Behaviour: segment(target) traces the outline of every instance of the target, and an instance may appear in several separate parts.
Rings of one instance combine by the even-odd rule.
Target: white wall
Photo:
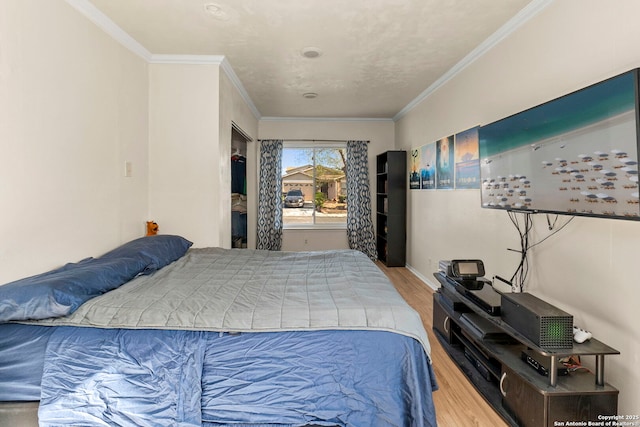
[[[3,0],[0,5],[0,201],[0,284],[90,256],[97,256],[128,240],[144,235],[146,220],[157,220],[161,233],[183,234],[198,246],[230,246],[229,190],[229,156],[231,121],[236,122],[250,137],[257,138],[258,121],[218,64],[151,64],[120,44],[63,0]],[[125,177],[125,161],[132,165],[132,176]]]
[[[304,139],[327,140],[369,140],[368,152],[369,160],[371,194],[374,207],[371,211],[375,212],[375,159],[377,154],[393,149],[394,137],[394,123],[389,120],[340,120],[264,119],[259,121],[259,139]],[[348,249],[348,241],[345,229],[337,230],[325,230],[297,229],[295,230],[284,230],[282,250],[289,251],[296,251],[342,249]]]
[[[154,63],[150,65],[150,142],[149,215],[159,224],[161,233],[181,235],[194,242],[194,247],[231,247],[231,173],[230,169],[231,147],[231,123],[235,122],[251,137],[256,138],[258,125],[256,119],[218,63],[174,63]],[[255,162],[248,167],[254,166],[249,177],[255,183]],[[249,205],[251,214],[255,219],[255,204],[252,200],[253,205]],[[254,189],[249,185],[250,194]]]
[[[149,214],[159,225],[161,233],[180,235],[194,242],[194,246],[220,246],[220,229],[219,199],[223,197],[220,176],[221,161],[219,150],[219,65],[169,64],[150,64],[150,128],[149,155],[150,163],[149,186]]]
[[[640,66],[640,27],[637,22],[640,11],[640,3],[634,0],[603,2],[599,0],[562,0],[553,3],[430,96],[396,123],[396,147],[408,150],[480,124],[485,124],[634,68]],[[640,222],[586,218],[577,218],[562,231],[531,251],[531,275],[525,289],[574,315],[575,323],[593,332],[595,337],[620,350],[620,355],[606,357],[606,380],[620,390],[619,413],[635,415],[640,412],[640,373],[637,368],[640,356],[640,334],[636,315],[640,301],[640,290],[631,272],[639,260],[637,246],[640,241]],[[479,190],[421,191],[410,191],[409,204],[410,215],[408,264],[432,284],[438,260],[469,257],[484,259],[488,276],[496,274],[509,278],[517,266],[518,255],[505,249],[518,247],[518,237],[505,212],[480,209]],[[535,218],[534,243],[548,235],[546,219],[540,214]],[[559,224],[568,218],[560,217]]]
[[[0,283],[35,274],[68,262],[99,255],[125,241],[144,234],[147,204],[147,64],[117,43],[64,1],[2,0],[0,4]],[[132,177],[124,178],[125,160],[132,163]]]

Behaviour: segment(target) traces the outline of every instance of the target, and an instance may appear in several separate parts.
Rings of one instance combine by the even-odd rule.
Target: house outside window
[[[300,145],[293,143],[285,143],[283,150],[282,167],[283,222],[285,228],[346,228],[347,210],[346,157],[346,144],[335,144],[318,146]],[[304,202],[299,202],[301,193]]]

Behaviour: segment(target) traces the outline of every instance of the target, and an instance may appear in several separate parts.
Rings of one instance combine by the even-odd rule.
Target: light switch
[[[132,162],[130,161],[126,161],[125,164],[125,177],[131,177],[132,175]]]

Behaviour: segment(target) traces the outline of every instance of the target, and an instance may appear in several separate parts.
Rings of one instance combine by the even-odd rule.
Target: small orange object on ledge
[[[156,235],[158,232],[159,228],[158,224],[154,221],[147,221],[146,224],[146,236]]]

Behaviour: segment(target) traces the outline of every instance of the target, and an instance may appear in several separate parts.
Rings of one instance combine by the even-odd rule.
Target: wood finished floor
[[[403,267],[388,268],[379,262],[378,264],[382,271],[387,275],[403,297],[420,315],[430,340],[432,362],[439,388],[433,395],[436,409],[437,422],[439,427],[458,427],[462,426],[495,427],[508,427],[503,419],[492,409],[475,389],[460,370],[449,357],[433,334],[432,325],[433,290],[407,269]]]

